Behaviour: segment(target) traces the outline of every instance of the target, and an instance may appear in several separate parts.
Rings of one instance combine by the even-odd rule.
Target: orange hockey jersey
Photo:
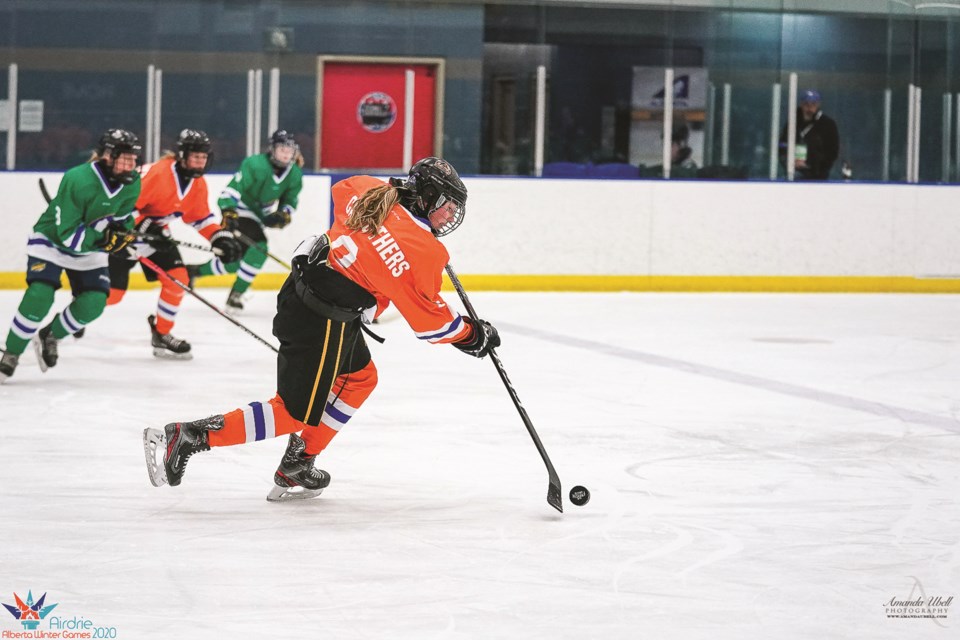
[[[417,218],[398,203],[390,211],[378,233],[372,238],[362,231],[346,228],[347,209],[351,202],[370,189],[385,184],[381,180],[368,176],[355,176],[335,184],[332,188],[334,223],[328,234],[331,243],[329,265],[377,297],[377,316],[392,302],[420,339],[433,343],[452,343],[469,339],[473,331],[458,313],[451,310],[439,295],[443,270],[449,259],[448,251],[433,234],[425,221]]]
[[[163,226],[167,226],[171,220],[178,217],[195,228],[208,240],[220,227],[217,217],[210,210],[206,180],[201,176],[190,180],[185,190],[181,191],[180,183],[175,169],[176,158],[171,157],[162,159],[151,165],[145,166],[140,196],[136,204],[137,216],[136,225],[146,217]]]

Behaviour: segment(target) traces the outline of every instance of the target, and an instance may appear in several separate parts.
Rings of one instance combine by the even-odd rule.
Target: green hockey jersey
[[[33,228],[33,233],[28,241],[28,254],[41,258],[46,258],[57,264],[61,264],[61,260],[54,259],[55,254],[65,258],[101,253],[105,262],[106,256],[97,245],[103,237],[103,233],[110,222],[117,221],[132,229],[134,221],[133,213],[140,191],[140,176],[136,172],[134,181],[130,184],[122,184],[112,190],[94,163],[90,162],[73,168],[65,173],[56,194]]]
[[[219,197],[218,204],[221,210],[236,210],[240,217],[252,218],[261,222],[266,215],[285,209],[292,215],[296,210],[302,185],[302,169],[295,163],[291,163],[280,175],[276,175],[274,167],[267,153],[248,156]]]

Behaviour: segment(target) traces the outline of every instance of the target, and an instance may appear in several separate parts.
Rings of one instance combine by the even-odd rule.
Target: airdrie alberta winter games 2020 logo
[[[357,119],[363,128],[374,133],[380,133],[390,128],[397,118],[397,105],[391,96],[382,92],[370,92],[361,98],[357,106]]]
[[[35,603],[32,595],[32,591],[29,591],[25,602],[14,592],[15,605],[2,603],[5,608],[20,622],[25,630],[34,630],[39,626],[40,620],[46,617],[57,605],[57,603],[46,605],[44,604],[47,593],[44,593]]]
[[[8,639],[37,639],[41,638],[49,640],[74,639],[98,639],[115,640],[120,636],[116,627],[97,624],[92,620],[81,616],[73,615],[65,616],[63,610],[61,603],[47,604],[48,592],[43,594],[39,599],[35,600],[31,590],[27,594],[26,599],[21,598],[15,591],[13,594],[14,604],[0,603],[22,626],[22,630],[12,630],[7,626],[12,623],[6,617],[7,623],[0,622],[0,640]],[[49,615],[58,606],[57,614]]]

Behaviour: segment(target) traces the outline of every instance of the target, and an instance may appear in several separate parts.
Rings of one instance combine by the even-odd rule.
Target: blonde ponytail
[[[345,223],[348,228],[355,230],[360,230],[373,237],[383,224],[389,212],[399,200],[399,194],[396,188],[385,184],[368,190],[348,207],[348,216]]]

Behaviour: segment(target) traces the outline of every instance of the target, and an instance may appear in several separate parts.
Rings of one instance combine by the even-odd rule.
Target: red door
[[[435,141],[437,64],[362,63],[325,61],[322,67],[322,85],[319,145],[317,154],[320,169],[401,169],[404,165],[404,138],[407,107],[407,70],[413,71],[412,146],[412,161],[435,154]]]

